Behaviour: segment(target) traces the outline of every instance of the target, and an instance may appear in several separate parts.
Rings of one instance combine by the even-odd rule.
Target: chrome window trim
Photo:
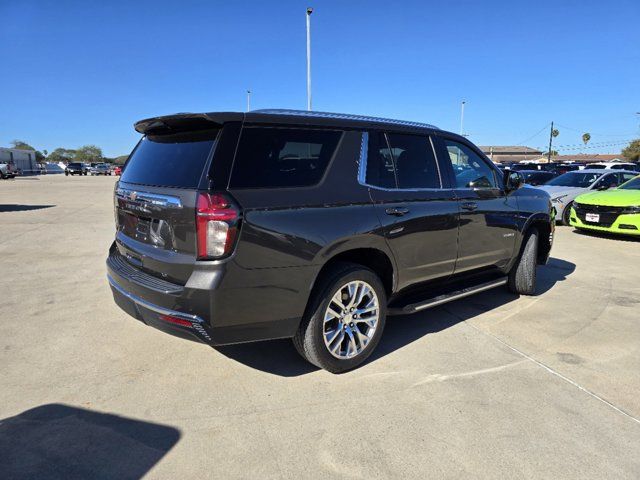
[[[386,188],[366,183],[366,171],[368,156],[368,146],[369,132],[365,130],[362,134],[361,148],[358,163],[358,183],[363,186],[380,191],[395,192],[432,192],[436,191],[440,192],[454,190],[450,188],[444,188],[437,155],[435,149],[431,135],[427,135],[430,142],[436,164],[440,186],[435,188]],[[391,149],[386,132],[384,132],[385,139],[387,143],[388,148]],[[393,159],[394,169],[394,177],[396,176],[395,167],[395,159]]]
[[[183,208],[180,198],[173,196],[161,194],[157,194],[118,187],[116,190],[115,194],[117,198],[127,201],[137,202],[151,206],[171,208]]]

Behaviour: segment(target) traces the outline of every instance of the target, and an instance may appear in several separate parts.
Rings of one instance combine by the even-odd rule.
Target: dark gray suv
[[[215,345],[290,337],[304,359],[335,373],[357,367],[371,354],[381,338],[387,315],[411,313],[503,285],[520,294],[535,293],[536,265],[547,262],[555,229],[547,193],[524,186],[518,172],[502,173],[468,139],[425,124],[350,115],[280,110],[245,113],[180,114],[142,120],[134,126],[143,136],[130,156],[115,190],[116,237],[107,259],[108,277],[116,303],[134,318],[175,335]]]

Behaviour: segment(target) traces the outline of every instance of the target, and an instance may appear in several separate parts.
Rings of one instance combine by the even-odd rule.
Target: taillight
[[[233,247],[237,229],[238,211],[224,195],[220,194],[200,193],[197,199],[196,226],[197,234],[197,259],[214,259],[222,257],[230,253]]]

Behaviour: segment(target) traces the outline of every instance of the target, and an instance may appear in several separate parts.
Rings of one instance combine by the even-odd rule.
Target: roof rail
[[[302,116],[317,118],[322,118],[348,120],[384,123],[407,126],[414,127],[434,129],[439,130],[439,128],[433,125],[424,123],[384,118],[360,115],[311,111],[287,109],[261,109],[251,111],[250,113],[281,115]]]

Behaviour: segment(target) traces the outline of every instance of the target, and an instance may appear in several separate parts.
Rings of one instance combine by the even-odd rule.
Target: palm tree
[[[585,146],[586,147],[591,138],[590,134],[588,133],[584,133],[582,136],[582,140]]]

